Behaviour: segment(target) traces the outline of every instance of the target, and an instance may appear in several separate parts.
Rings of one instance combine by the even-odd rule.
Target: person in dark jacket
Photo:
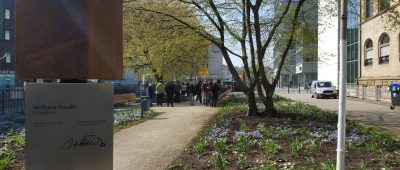
[[[174,91],[175,93],[174,88],[174,84],[171,82],[169,82],[166,87],[167,101],[167,106],[168,108],[170,104],[171,106],[172,107],[173,107],[173,103]]]
[[[153,100],[155,95],[155,91],[152,83],[150,83],[147,88],[147,94],[150,108],[151,106],[152,108],[152,100]]]
[[[198,99],[201,104],[202,102],[201,90],[202,86],[202,81],[198,81],[198,82],[195,87],[196,98],[196,102]]]
[[[221,88],[220,87],[219,83],[217,82],[216,82],[212,85],[211,89],[212,93],[212,103],[211,101],[212,107],[216,107],[217,101],[219,96],[219,92]]]
[[[193,83],[191,81],[191,83],[187,85],[188,100],[192,106],[193,104],[194,106],[194,101],[195,87]]]
[[[180,96],[182,88],[178,80],[174,85],[175,100],[175,102],[179,103],[180,101]]]

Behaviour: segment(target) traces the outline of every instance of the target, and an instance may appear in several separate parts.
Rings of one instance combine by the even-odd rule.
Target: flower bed
[[[309,105],[280,98],[275,98],[277,110],[282,114],[276,118],[245,117],[246,105],[241,104],[230,105],[221,109],[215,119],[193,142],[178,158],[175,162],[170,165],[169,169],[292,169],[335,169],[337,133],[336,129],[337,119],[335,113],[323,110]],[[370,128],[366,128],[353,122],[347,122],[346,141],[346,169],[383,169],[400,168],[400,144],[390,136]]]
[[[0,117],[0,135],[8,133],[11,130],[15,131],[19,131],[23,129],[24,127],[25,117],[23,113],[21,112],[17,112],[13,113],[9,113],[1,114]]]

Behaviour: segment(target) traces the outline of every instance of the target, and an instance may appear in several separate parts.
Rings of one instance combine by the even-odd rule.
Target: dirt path
[[[177,105],[176,107],[153,107],[152,109],[157,112],[161,112],[162,114],[152,119],[127,129],[122,130],[114,135],[114,170],[139,170],[144,169],[149,170],[164,169],[178,156],[180,152],[184,150],[187,144],[194,138],[196,134],[214,114],[217,109],[208,107],[198,106],[190,106],[185,103]]]

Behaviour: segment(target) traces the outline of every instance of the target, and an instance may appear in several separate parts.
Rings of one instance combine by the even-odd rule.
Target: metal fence
[[[3,114],[19,112],[24,112],[24,99],[25,93],[23,87],[13,87],[15,88],[7,89],[0,89],[0,113]]]

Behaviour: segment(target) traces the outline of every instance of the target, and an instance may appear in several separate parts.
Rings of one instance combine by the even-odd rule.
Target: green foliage
[[[278,102],[274,102],[276,108],[278,112],[292,113],[298,115],[299,119],[306,119],[310,121],[315,121],[329,123],[335,124],[337,121],[337,116],[335,112],[330,111],[321,109],[313,105],[306,104],[301,102],[296,102],[289,99],[283,98],[279,98]]]
[[[278,152],[281,147],[280,146],[277,142],[271,139],[268,139],[263,146],[263,151],[268,154],[274,154]]]
[[[12,151],[8,150],[6,149],[8,148],[0,148],[0,169],[5,169],[9,167],[11,163],[14,158],[14,155]]]
[[[167,169],[171,169],[170,170],[174,169],[178,169],[182,170],[183,169],[187,169],[185,166],[184,162],[180,159],[176,159],[178,160],[175,160],[172,164],[168,165]]]
[[[240,127],[240,129],[244,132],[249,132],[249,128],[250,129],[248,125],[247,126],[246,122],[241,122]]]
[[[359,170],[370,170],[370,167],[369,169],[367,165],[363,160],[360,164],[360,166]]]
[[[214,146],[222,153],[223,153],[228,150],[228,147],[226,143],[226,138],[219,138],[214,141]]]
[[[262,164],[262,165],[250,168],[247,170],[275,170],[278,168],[274,165],[270,164]]]
[[[194,150],[195,148],[196,152],[201,153],[203,153],[209,144],[208,144],[207,140],[203,137],[204,138],[200,138],[200,139],[194,146]]]
[[[371,152],[380,153],[381,151],[381,150],[377,143],[374,142],[366,144],[366,149]]]
[[[321,163],[321,170],[336,170],[336,166],[332,163],[331,163],[330,159],[327,163]]]
[[[189,74],[196,73],[204,65],[205,61],[204,57],[207,53],[210,42],[206,39],[197,34],[191,29],[186,27],[179,22],[171,19],[166,16],[140,10],[144,8],[176,16],[180,19],[196,27],[201,27],[197,18],[193,16],[193,10],[189,10],[187,5],[178,3],[172,4],[166,1],[130,1],[124,3],[124,56],[124,66],[134,69],[136,75],[140,76],[144,75],[153,80],[171,80],[175,78],[181,78]]]
[[[313,169],[319,167],[318,165],[319,165],[315,159],[314,157],[310,156],[308,157],[306,157],[307,162],[310,164],[309,167],[309,169]]]
[[[25,139],[23,135],[24,135],[25,131],[19,131],[21,132],[14,133],[11,137],[12,140],[15,145],[15,146],[20,148],[25,146]]]
[[[249,135],[244,133],[242,134],[237,134],[235,137],[236,141],[239,145],[239,149],[243,152],[247,153],[250,149],[251,147],[250,138],[249,140]]]
[[[308,149],[313,152],[318,152],[322,151],[322,143],[321,141],[317,142],[313,141],[308,145],[307,144],[307,149]]]
[[[241,93],[237,92],[232,92],[229,96],[229,97],[228,101],[229,105],[236,105],[240,104],[247,103],[247,96],[240,92]]]
[[[264,138],[270,135],[271,132],[266,128],[265,127],[263,123],[259,123],[257,126],[257,130],[262,134]]]
[[[280,130],[279,133],[279,137],[280,137],[285,140],[287,140],[288,139],[290,135],[290,131],[286,129],[282,130]]]
[[[213,152],[213,156],[212,154],[213,159],[212,163],[214,166],[215,167],[219,169],[220,170],[225,170],[225,168],[229,163],[223,154],[222,154],[218,152]]]
[[[234,154],[236,155],[235,156],[237,160],[237,163],[241,169],[244,169],[246,167],[247,163],[247,156],[245,154],[238,152]]]
[[[303,148],[303,146],[301,142],[297,139],[296,139],[291,143],[290,147],[291,145],[292,153],[299,153]]]

